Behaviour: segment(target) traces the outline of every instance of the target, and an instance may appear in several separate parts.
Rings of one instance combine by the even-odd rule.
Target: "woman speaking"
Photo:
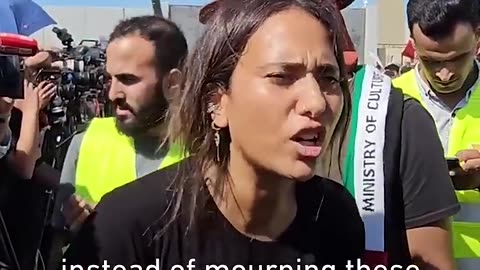
[[[274,269],[287,266],[291,269],[329,269],[344,269],[350,259],[354,263],[364,252],[364,229],[353,198],[341,185],[314,175],[317,159],[331,143],[332,138],[344,137],[350,109],[350,99],[344,67],[342,46],[337,36],[339,20],[335,6],[329,1],[291,0],[220,0],[212,7],[204,33],[186,64],[184,90],[177,96],[170,112],[170,139],[185,146],[185,158],[182,162],[139,179],[110,193],[104,197],[72,243],[63,261],[64,267],[99,265],[122,265],[131,269],[145,269],[152,265],[159,269],[238,269]]]

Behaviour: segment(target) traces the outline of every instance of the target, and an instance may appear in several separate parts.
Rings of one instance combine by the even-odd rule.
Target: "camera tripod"
[[[21,270],[19,262],[13,245],[11,241],[9,233],[4,219],[2,211],[0,209],[0,246],[1,244],[0,255],[1,260],[0,263],[0,270]]]

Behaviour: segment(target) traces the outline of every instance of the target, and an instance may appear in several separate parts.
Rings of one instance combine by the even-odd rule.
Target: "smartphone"
[[[65,228],[66,224],[65,218],[64,217],[62,213],[62,204],[67,201],[71,196],[75,194],[75,187],[73,184],[69,183],[61,183],[63,184],[59,184],[57,191],[55,203],[53,211],[53,215],[51,221],[51,225],[55,228],[61,230]]]
[[[459,159],[457,158],[446,158],[447,163],[449,171],[453,171],[453,170],[461,168]]]

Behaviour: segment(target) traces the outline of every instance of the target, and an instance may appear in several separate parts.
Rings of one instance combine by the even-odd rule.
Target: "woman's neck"
[[[295,182],[257,169],[248,162],[245,159],[239,152],[230,156],[229,173],[229,178],[225,182],[224,188],[218,190],[221,192],[214,192],[211,188],[215,202],[222,213],[233,226],[242,233],[253,238],[263,241],[271,241],[277,238],[287,229],[295,217],[297,208],[295,193]],[[213,186],[218,186],[216,182],[213,180]]]

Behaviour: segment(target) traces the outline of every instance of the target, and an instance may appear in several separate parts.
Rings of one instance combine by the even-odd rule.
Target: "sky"
[[[151,7],[151,0],[33,0],[41,5],[69,6],[104,6],[127,7],[135,7],[140,8]],[[170,5],[171,4],[196,5],[204,5],[212,0],[169,0]],[[356,0],[352,7],[359,6],[363,6],[363,0]],[[376,0],[370,0],[368,2],[373,2]]]

